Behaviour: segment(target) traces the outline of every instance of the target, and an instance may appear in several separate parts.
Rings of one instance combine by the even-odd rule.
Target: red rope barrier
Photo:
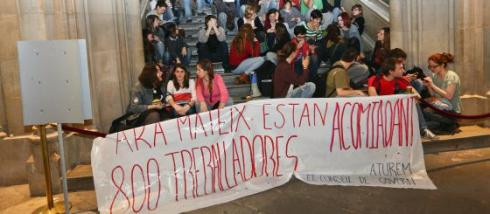
[[[105,133],[98,132],[86,130],[72,127],[66,125],[62,125],[62,129],[65,131],[69,131],[78,133],[91,136],[99,137],[103,137],[105,138],[107,134]]]
[[[444,111],[434,106],[423,99],[420,99],[421,103],[425,104],[426,105],[437,113],[445,116],[450,117],[461,119],[481,119],[490,117],[490,113],[483,114],[477,115],[465,115],[449,112]]]

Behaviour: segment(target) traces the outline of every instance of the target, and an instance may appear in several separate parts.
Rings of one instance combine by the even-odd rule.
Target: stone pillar
[[[141,29],[140,5],[139,1],[127,0],[46,0],[42,1],[34,0],[4,0],[0,9],[0,32],[2,36],[0,43],[0,98],[0,125],[10,133],[19,134],[25,133],[22,117],[22,112],[16,42],[20,40],[69,39],[86,39],[88,48],[91,91],[94,116],[93,122],[100,131],[107,131],[112,120],[121,115],[125,110],[129,100],[129,94],[144,63]]]
[[[0,67],[0,91],[2,94],[0,104],[0,121],[2,124],[4,130],[14,134],[19,134],[24,132],[24,128],[22,120],[21,102],[18,69],[17,50],[16,43],[21,37],[19,25],[20,26],[17,10],[17,3],[21,1],[11,0],[3,0],[0,9],[0,32],[2,36],[0,40]]]

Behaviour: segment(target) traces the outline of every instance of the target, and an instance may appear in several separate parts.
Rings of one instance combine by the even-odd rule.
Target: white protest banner
[[[255,101],[136,128],[113,134],[95,140],[92,150],[92,166],[99,211],[103,213],[177,213],[222,203],[270,189],[287,183],[293,175],[310,184],[393,187],[398,188],[436,189],[425,170],[421,141],[419,132],[415,98],[408,95],[393,96],[323,99],[275,99]]]

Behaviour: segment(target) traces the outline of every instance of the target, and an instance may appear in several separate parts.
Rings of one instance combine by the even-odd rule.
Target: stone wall
[[[107,131],[112,120],[123,113],[128,103],[130,90],[144,63],[143,51],[141,34],[140,9],[139,1],[127,0],[46,0],[42,1],[34,0],[3,0],[0,9],[0,33],[2,37],[0,41],[0,98],[0,124],[4,130],[17,135],[31,131],[22,124],[22,112],[16,42],[20,40],[45,39],[86,39],[89,59],[89,70],[94,118],[92,122],[100,131]]]

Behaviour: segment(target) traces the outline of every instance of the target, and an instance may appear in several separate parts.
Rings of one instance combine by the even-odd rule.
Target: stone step
[[[73,169],[67,172],[67,181],[68,191],[76,191],[93,190],[94,188],[94,183],[92,173],[92,169],[90,165],[78,165]]]

